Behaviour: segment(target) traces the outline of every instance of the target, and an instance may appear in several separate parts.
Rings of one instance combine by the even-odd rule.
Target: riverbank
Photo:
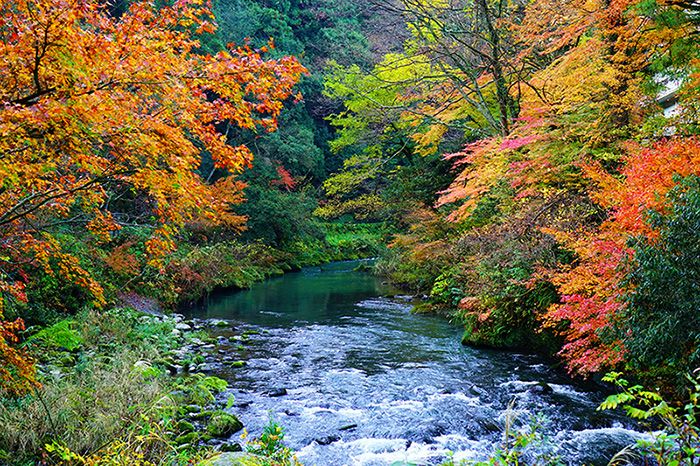
[[[42,386],[22,399],[3,398],[0,406],[0,464],[14,465],[55,464],[78,465],[119,464],[194,464],[215,458],[220,452],[243,451],[241,437],[244,427],[233,411],[233,400],[221,397],[228,383],[212,374],[216,354],[225,348],[224,361],[235,367],[246,364],[236,358],[236,348],[242,348],[248,338],[223,321],[185,321],[182,315],[150,315],[126,308],[115,308],[105,312],[86,311],[39,331],[27,341],[28,350],[36,360]],[[282,464],[294,464],[290,452],[281,444],[269,445],[263,439],[251,443],[253,452],[261,453],[264,448],[270,456],[286,459]],[[225,325],[231,337],[212,339],[209,329]],[[262,459],[251,456],[248,465],[262,464]]]
[[[204,308],[185,315],[151,315],[123,308],[100,312],[87,310],[36,333],[26,344],[37,360],[44,387],[25,399],[0,402],[0,464],[22,465],[39,464],[94,465],[103,464],[176,465],[297,465],[293,449],[306,464],[385,464],[439,464],[486,465],[492,459],[526,459],[541,453],[542,464],[560,464],[559,458],[570,458],[569,464],[605,464],[612,455],[637,439],[654,439],[624,427],[622,418],[594,412],[604,393],[577,385],[533,355],[461,348],[458,329],[440,318],[413,314],[407,297],[397,295],[377,278],[346,262],[285,275],[241,292],[217,293]],[[281,427],[272,418],[288,429],[287,440]]]
[[[280,247],[272,247],[259,242],[243,243],[236,241],[225,241],[203,246],[183,245],[164,271],[145,286],[135,291],[156,299],[161,305],[171,309],[193,304],[216,290],[229,289],[247,289],[253,284],[286,272],[337,261],[376,257],[384,248],[384,227],[380,224],[324,223],[324,236],[319,238],[305,238]]]
[[[157,276],[134,276],[125,288],[118,286],[119,277],[97,270],[92,272],[104,279],[103,285],[116,304],[100,311],[84,302],[60,311],[50,307],[50,300],[41,301],[49,290],[31,290],[40,304],[28,314],[30,326],[25,333],[22,348],[36,364],[39,387],[20,399],[0,392],[0,464],[27,465],[47,460],[51,464],[102,464],[116,458],[158,464],[190,464],[213,456],[218,451],[242,449],[232,436],[242,429],[227,399],[217,397],[228,384],[211,374],[214,353],[224,351],[228,354],[220,362],[236,367],[246,363],[234,355],[243,348],[248,337],[231,329],[227,337],[212,338],[208,330],[223,321],[185,322],[180,314],[166,315],[162,312],[200,300],[217,289],[242,289],[262,280],[310,265],[374,255],[381,249],[382,232],[380,226],[338,225],[326,225],[324,238],[291,244],[283,250],[261,244],[226,241],[200,246],[184,243]],[[253,447],[292,464],[291,453],[280,443],[259,445],[254,441],[248,443]]]

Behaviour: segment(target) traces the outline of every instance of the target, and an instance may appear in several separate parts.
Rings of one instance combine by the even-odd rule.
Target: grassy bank
[[[381,224],[330,223],[323,226],[323,236],[303,238],[279,247],[271,247],[259,242],[245,243],[233,240],[207,245],[184,244],[175,256],[170,260],[163,273],[159,273],[136,290],[140,294],[153,297],[164,306],[174,308],[183,303],[190,303],[199,299],[216,289],[235,288],[243,289],[267,278],[304,267],[336,261],[375,257],[384,249],[383,240],[385,233]]]
[[[0,464],[16,465],[53,464],[80,465],[167,465],[194,464],[216,457],[220,451],[241,451],[240,435],[244,427],[231,410],[232,400],[222,396],[227,384],[224,380],[202,373],[203,362],[219,343],[209,337],[204,324],[184,323],[181,317],[147,315],[131,309],[120,308],[104,312],[86,311],[41,330],[27,341],[30,353],[36,358],[42,386],[21,399],[0,396]],[[252,441],[248,448],[259,457],[248,457],[249,464],[265,464],[260,453],[279,460],[276,464],[292,464],[291,454],[279,440],[271,445],[267,435]]]

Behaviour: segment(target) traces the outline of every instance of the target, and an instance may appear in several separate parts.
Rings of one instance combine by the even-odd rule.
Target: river
[[[537,420],[546,439],[528,452],[531,465],[539,454],[559,455],[563,465],[605,464],[614,453],[640,436],[620,417],[595,411],[605,395],[596,387],[577,384],[536,355],[468,348],[460,344],[461,329],[438,317],[412,314],[410,299],[399,295],[371,274],[355,270],[359,262],[342,262],[295,272],[254,285],[250,290],[216,293],[205,305],[193,310],[193,317],[226,319],[233,328],[219,330],[220,341],[232,336],[231,345],[219,351],[225,360],[247,360],[244,368],[222,364],[215,375],[228,380],[236,402],[233,409],[254,437],[273,418],[286,429],[286,443],[298,452],[298,459],[307,466],[439,464],[453,452],[456,460],[483,459],[501,443],[506,418],[516,419],[521,429]]]

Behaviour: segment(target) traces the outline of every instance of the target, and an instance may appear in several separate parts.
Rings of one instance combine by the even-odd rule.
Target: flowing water
[[[460,344],[461,330],[439,317],[412,314],[409,298],[398,296],[373,275],[355,270],[359,262],[344,262],[288,274],[253,286],[251,290],[226,292],[212,296],[207,305],[194,310],[193,317],[225,319],[236,329],[220,329],[220,341],[232,343],[219,350],[221,360],[244,359],[248,364],[242,368],[220,363],[215,374],[228,380],[236,402],[233,409],[253,436],[260,433],[271,417],[285,427],[287,444],[298,452],[298,457],[306,466],[377,465],[407,464],[426,465],[441,464],[453,451],[455,459],[483,459],[500,444],[506,419],[517,419],[516,426],[538,423],[548,439],[528,452],[531,464],[542,464],[536,457],[545,453],[559,455],[565,465],[605,464],[613,453],[640,437],[619,418],[594,411],[605,395],[594,387],[578,385],[534,355],[466,348]]]

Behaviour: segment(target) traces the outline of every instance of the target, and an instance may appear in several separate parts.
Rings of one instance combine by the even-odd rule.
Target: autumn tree
[[[441,107],[458,105],[473,108],[483,120],[482,132],[508,135],[512,123],[518,114],[518,101],[519,87],[528,70],[514,59],[518,56],[518,43],[512,33],[512,27],[521,20],[526,2],[516,1],[466,0],[442,0],[436,1],[414,0],[387,1],[372,0],[376,4],[404,18],[414,38],[406,44],[407,52],[425,57],[433,68],[433,74],[423,77],[435,81],[436,76],[443,82],[440,95],[433,95],[425,99],[426,110],[432,107],[429,100],[439,98]],[[439,113],[435,110],[432,115],[440,122]]]
[[[61,225],[85,226],[95,244],[108,243],[115,231],[134,220],[152,230],[144,246],[152,267],[174,247],[173,236],[187,222],[197,220],[241,230],[244,219],[232,212],[232,205],[241,201],[242,186],[234,177],[252,162],[250,149],[227,139],[226,129],[236,127],[256,131],[274,131],[279,113],[304,69],[294,58],[264,59],[259,51],[233,46],[214,55],[200,55],[198,35],[215,30],[214,17],[202,0],[183,0],[157,9],[151,2],[135,2],[120,17],[111,16],[105,6],[96,0],[25,0],[0,3],[0,178],[0,280],[3,285],[1,310],[20,296],[6,291],[29,280],[24,271],[32,267],[84,288],[97,306],[105,302],[102,286],[81,266],[81,259],[66,252],[53,232]],[[138,199],[145,215],[135,220],[118,208],[127,199]],[[217,177],[201,176],[198,171],[204,152],[218,170]],[[11,331],[21,327],[21,320],[12,325],[4,324],[0,342],[12,342]],[[13,357],[6,350],[3,357]]]
[[[488,205],[493,213],[493,225],[470,230],[471,240],[505,245],[509,236],[519,238],[512,258],[503,261],[503,247],[485,255],[482,249],[464,259],[483,269],[487,264],[497,262],[501,271],[523,271],[522,260],[529,250],[538,251],[523,265],[530,270],[519,281],[532,289],[543,284],[555,285],[561,299],[549,308],[539,306],[540,319],[566,339],[562,353],[573,373],[587,374],[617,365],[626,359],[627,338],[613,331],[623,319],[628,261],[634,261],[634,252],[627,243],[633,236],[647,232],[646,210],[656,208],[650,198],[664,197],[674,176],[666,175],[668,169],[682,177],[694,162],[680,155],[683,139],[646,148],[629,145],[629,139],[655,137],[674,125],[678,131],[689,131],[695,120],[690,78],[679,93],[682,115],[673,121],[658,118],[662,111],[654,98],[660,76],[693,76],[693,40],[691,14],[668,2],[543,0],[526,4],[523,20],[512,26],[521,47],[517,60],[530,66],[533,72],[521,87],[519,116],[508,135],[481,139],[447,158],[454,160],[457,177],[438,202],[439,208],[450,208],[448,219],[466,226],[478,222]],[[483,318],[482,327],[509,328],[516,314],[494,312],[508,303],[486,298],[477,303],[468,296],[468,316]],[[640,170],[642,153],[649,166],[664,173],[664,181],[651,177],[636,188],[635,173]],[[632,224],[609,203],[613,198],[635,207]],[[556,238],[560,244],[539,240],[543,232]],[[665,167],[650,162],[650,154],[664,159]],[[558,262],[564,264],[563,273],[551,275]],[[636,194],[620,194],[628,189]],[[609,190],[616,185],[621,191]]]
[[[325,183],[325,190],[330,202],[319,211],[325,215],[331,213],[358,212],[362,216],[381,209],[379,191],[391,184],[387,179],[394,161],[405,154],[429,157],[465,141],[488,136],[509,134],[519,112],[520,83],[533,70],[517,59],[519,46],[511,28],[521,20],[524,3],[462,0],[438,1],[406,0],[394,1],[374,0],[372,4],[405,22],[411,36],[404,43],[403,52],[389,54],[368,73],[356,66],[346,67],[334,66],[326,84],[327,96],[344,101],[344,111],[332,116],[329,121],[337,128],[337,136],[330,147],[346,159],[344,168]],[[343,188],[343,182],[352,179],[363,188],[357,196]],[[429,164],[440,171],[440,163]]]
[[[663,263],[653,264],[655,272],[649,271],[651,256],[655,255],[660,260],[675,253],[672,244],[663,244],[674,234],[683,235],[683,226],[667,224],[676,216],[679,222],[693,221],[695,213],[691,211],[681,213],[684,203],[691,209],[693,198],[674,201],[672,194],[682,179],[700,175],[700,146],[695,138],[679,139],[659,142],[649,147],[629,146],[621,179],[612,176],[596,164],[585,166],[586,173],[598,188],[593,193],[594,200],[609,211],[610,215],[598,228],[591,231],[568,234],[553,232],[561,243],[576,253],[579,260],[557,274],[554,279],[562,295],[562,302],[551,307],[546,317],[548,324],[555,326],[566,323],[561,331],[567,340],[562,352],[571,369],[579,373],[588,374],[615,366],[625,359],[629,343],[643,355],[639,341],[648,330],[642,330],[639,322],[652,312],[648,307],[649,286],[657,286],[652,274],[673,274],[673,269],[663,270]],[[662,326],[664,319],[656,319],[653,326]],[[627,334],[631,322],[635,333]],[[641,256],[636,258],[635,243]],[[659,306],[653,312],[663,312]],[[615,333],[615,328],[626,329]]]

